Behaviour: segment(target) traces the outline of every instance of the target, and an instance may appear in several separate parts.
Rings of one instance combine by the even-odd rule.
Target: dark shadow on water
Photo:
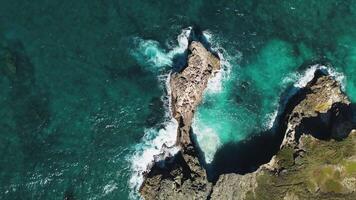
[[[164,103],[160,97],[153,97],[150,102],[148,107],[149,109],[149,113],[147,118],[145,121],[145,126],[149,127],[153,127],[158,124],[162,124],[164,122],[165,118],[165,110]]]
[[[209,174],[209,179],[215,180],[220,174],[231,173],[245,174],[257,170],[259,166],[265,163],[269,162],[272,156],[276,154],[282,141],[283,137],[279,137],[271,132],[264,132],[257,135],[249,138],[240,142],[234,143],[230,143],[226,144],[220,149],[216,152],[213,163],[210,166],[213,170],[211,174]]]
[[[193,41],[198,41],[209,51],[217,57],[219,57],[217,52],[213,49],[211,44],[208,40],[203,33],[203,32],[199,25],[194,25],[192,31],[191,30],[190,42]]]
[[[223,145],[215,154],[213,162],[209,164],[205,163],[204,159],[204,154],[198,146],[202,165],[207,169],[209,181],[215,182],[221,174],[233,173],[242,174],[250,173],[258,169],[262,165],[269,162],[272,157],[277,154],[284,137],[287,126],[288,118],[293,109],[305,98],[307,93],[310,92],[308,88],[298,88],[291,85],[282,94],[279,101],[279,108],[276,120],[274,122],[273,127],[269,130],[257,133],[251,133],[249,138],[243,140],[238,142],[233,142]],[[302,121],[303,127],[297,127],[296,133],[297,133],[296,137],[299,138],[301,133],[313,133],[314,137],[325,140],[333,138],[334,139],[339,139],[333,136],[332,137],[330,131],[332,127],[327,126],[328,122],[323,124],[321,119],[310,119]],[[338,105],[337,104],[338,110],[343,116],[338,115],[338,120],[349,119],[350,115],[353,116],[349,108]],[[314,75],[315,78],[328,73],[323,70],[317,70]],[[355,110],[355,104],[353,104],[351,109]],[[342,139],[348,135],[343,135]],[[337,116],[333,114],[330,116]],[[314,82],[317,79],[313,79]]]
[[[64,194],[64,198],[62,199],[67,200],[74,200],[75,199],[74,194],[74,190],[72,186],[70,187],[66,190]]]
[[[249,137],[241,141],[224,144],[221,148],[217,150],[212,163],[208,164],[201,158],[201,162],[207,170],[209,181],[215,182],[220,175],[230,173],[244,174],[252,172],[256,170],[263,164],[268,163],[273,156],[279,151],[287,125],[285,120],[294,107],[305,97],[305,91],[290,85],[281,96],[279,101],[281,106],[279,108],[277,116],[271,129],[257,133],[251,133]],[[200,157],[204,158],[204,154],[198,146]]]
[[[181,54],[176,54],[172,59],[173,66],[172,67],[172,71],[175,72],[181,72],[187,65],[188,52],[190,51],[186,50]]]

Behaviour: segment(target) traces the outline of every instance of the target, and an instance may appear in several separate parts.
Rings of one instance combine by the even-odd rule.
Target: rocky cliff
[[[197,149],[191,136],[191,126],[194,113],[201,100],[209,79],[220,66],[219,59],[207,50],[198,42],[192,42],[189,47],[188,65],[181,71],[172,73],[170,81],[171,93],[171,107],[174,118],[178,121],[179,125],[177,132],[177,145],[181,150],[173,157],[157,162],[145,176],[145,180],[140,190],[143,199],[214,199],[218,200],[227,199],[235,200],[246,199],[356,199],[356,137],[355,124],[352,120],[353,115],[350,102],[341,89],[340,84],[331,76],[320,70],[316,71],[313,79],[289,99],[285,111],[281,115],[279,129],[284,136],[280,149],[270,162],[261,166],[255,172],[242,175],[238,174],[222,174],[215,184],[208,181],[206,171],[200,164]]]
[[[294,103],[295,101],[299,101],[294,107],[291,113],[287,115],[287,117],[284,121],[287,125],[287,129],[281,147],[288,146],[295,146],[302,133],[311,134],[320,139],[327,139],[331,138],[340,139],[346,137],[350,132],[352,125],[352,115],[350,105],[351,103],[341,90],[340,84],[330,76],[327,76],[324,72],[317,70],[312,81],[311,81],[293,97],[290,103]]]
[[[286,127],[285,134],[280,151],[271,160],[268,164],[263,165],[255,172],[243,175],[229,174],[222,175],[214,186],[211,199],[329,199],[356,199],[356,148],[356,131],[352,130],[356,126],[352,121],[350,102],[342,91],[339,83],[332,77],[325,74],[321,71],[317,71],[310,82],[289,100],[284,116],[281,120],[281,126]]]
[[[201,101],[203,92],[207,85],[209,79],[220,66],[219,58],[207,50],[201,43],[193,41],[189,46],[188,64],[181,72],[173,72],[170,79],[171,97],[171,107],[173,116],[178,122],[179,126],[177,132],[177,145],[181,150],[172,158],[167,158],[166,160],[156,163],[146,175],[145,180],[140,190],[141,195],[145,199],[207,199],[210,193],[212,187],[212,183],[208,182],[206,172],[199,163],[198,154],[191,136],[191,127],[193,116],[197,106]]]

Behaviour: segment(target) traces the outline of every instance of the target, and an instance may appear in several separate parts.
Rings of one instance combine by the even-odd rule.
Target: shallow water
[[[195,117],[193,127],[206,161],[211,162],[217,149],[230,142],[242,141],[271,127],[282,93],[290,86],[296,83],[310,64],[321,63],[344,76],[345,90],[354,103],[356,99],[356,0],[329,0],[317,2],[287,0],[282,2],[273,0],[265,1],[174,1],[164,2],[131,0],[127,1],[56,1],[28,2],[16,0],[10,1],[2,0],[0,8],[0,155],[0,199],[62,199],[66,196],[76,199],[128,199],[139,179],[133,159],[158,145],[151,145],[156,136],[170,132],[167,94],[165,90],[165,77],[175,62],[174,56],[185,51],[185,37],[176,38],[189,26],[198,26],[205,33],[213,48],[224,57],[224,71],[218,81],[209,83],[209,87]]]

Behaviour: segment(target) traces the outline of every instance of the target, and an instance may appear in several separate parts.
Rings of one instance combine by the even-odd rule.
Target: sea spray
[[[130,198],[135,199],[139,198],[137,193],[144,180],[144,173],[150,170],[150,169],[155,162],[168,156],[173,156],[179,151],[179,147],[175,146],[176,142],[176,137],[178,126],[177,121],[172,117],[171,108],[171,99],[170,97],[171,91],[169,83],[170,81],[170,73],[165,73],[157,76],[161,86],[165,86],[166,93],[161,97],[166,111],[165,114],[165,122],[161,125],[164,127],[160,129],[154,128],[146,128],[141,142],[134,147],[134,155],[132,155],[128,158],[131,163],[131,176],[129,183],[131,190]],[[159,72],[166,66],[172,67],[173,63],[173,59],[175,55],[184,53],[188,47],[191,27],[182,30],[181,34],[177,36],[178,45],[172,48],[168,52],[161,48],[158,42],[150,40],[144,40],[137,38],[134,38],[138,46],[136,50],[132,52],[132,54],[140,64],[145,66],[155,73]]]
[[[133,189],[132,198],[137,197],[136,193],[143,182],[143,173],[148,171],[153,164],[158,155],[167,154],[174,155],[179,149],[174,146],[176,139],[176,133],[178,126],[176,121],[172,116],[171,109],[171,103],[169,81],[171,75],[157,75],[161,83],[165,82],[165,88],[167,92],[162,98],[166,109],[166,121],[163,125],[164,128],[158,130],[154,128],[147,128],[141,143],[135,146],[135,154],[130,158],[132,165],[132,175],[130,181],[130,187]],[[143,65],[150,67],[150,71],[160,69],[165,66],[173,66],[173,60],[175,55],[184,53],[188,47],[189,39],[191,27],[183,30],[177,39],[178,45],[170,48],[168,52],[161,48],[158,42],[147,40],[147,41],[139,39],[138,47],[132,55]],[[221,69],[217,71],[209,81],[204,96],[211,95],[217,95],[223,91],[223,82],[228,79],[232,65],[229,60],[233,58],[222,48],[217,40],[211,33],[204,31],[203,34],[211,45],[211,49],[219,56],[221,63]],[[216,150],[221,146],[218,133],[207,124],[199,124],[199,117],[194,117],[193,125],[193,129],[200,132],[195,132],[199,145],[206,154],[207,161],[211,162]],[[171,147],[169,152],[163,149],[166,146]]]
[[[296,73],[296,78],[297,80],[294,85],[295,87],[300,88],[305,87],[307,83],[311,81],[313,79],[315,71],[320,70],[324,71],[328,74],[332,76],[341,84],[342,90],[346,89],[345,88],[345,76],[341,73],[330,67],[329,67],[322,65],[317,64],[310,67],[302,73]]]
[[[140,144],[135,147],[135,154],[130,158],[132,163],[132,175],[130,179],[130,186],[136,193],[144,180],[143,173],[148,172],[154,163],[156,156],[163,154],[163,156],[174,155],[179,149],[174,146],[176,142],[176,132],[178,127],[178,123],[173,119],[163,124],[164,128],[158,130],[153,128],[149,128],[145,130],[144,136]],[[163,148],[165,146],[170,147],[170,152]]]
[[[132,52],[132,54],[141,65],[147,65],[153,68],[153,70],[158,70],[158,69],[163,67],[164,66],[170,66],[172,65],[172,61],[167,55],[167,54],[157,41],[149,40],[144,40],[140,38],[135,38],[135,42],[137,43],[138,48],[137,50]]]
[[[131,199],[137,199],[138,197],[137,192],[142,184],[144,180],[144,173],[149,171],[155,162],[168,157],[175,155],[180,149],[176,146],[176,136],[178,125],[177,121],[172,117],[171,109],[171,102],[170,93],[171,91],[169,86],[170,74],[158,76],[158,79],[165,85],[166,89],[166,95],[162,96],[162,100],[166,111],[165,116],[166,121],[162,125],[163,128],[146,128],[144,131],[144,135],[140,143],[134,147],[134,154],[128,158],[131,163],[131,177],[129,181],[129,185],[132,190],[130,195]]]
[[[214,36],[211,32],[207,31],[203,31],[203,35],[207,41],[211,46],[212,51],[218,54],[220,61],[221,68],[209,79],[208,83],[207,88],[204,92],[203,102],[206,102],[206,99],[213,98],[220,96],[224,96],[226,92],[224,89],[224,85],[227,80],[229,80],[230,75],[233,64],[231,63],[242,55],[239,54],[234,57],[230,56],[226,50],[221,47],[218,37]],[[194,117],[192,126],[194,135],[195,135],[199,148],[202,150],[204,157],[206,163],[211,163],[218,148],[221,147],[222,143],[219,136],[219,131],[223,127],[217,128],[218,124],[212,125],[214,124],[209,123],[209,120],[201,120],[205,116],[202,113],[200,107]]]
[[[202,32],[204,37],[211,46],[211,49],[215,52],[213,53],[217,53],[220,60],[220,70],[219,70],[209,79],[208,83],[207,88],[204,92],[204,94],[212,94],[221,92],[223,89],[223,85],[224,81],[228,80],[231,72],[232,64],[229,62],[233,60],[233,59],[237,57],[241,57],[240,53],[234,57],[230,56],[227,51],[223,48],[222,47],[219,41],[218,37],[214,37],[214,35],[209,31],[207,30]]]
[[[289,99],[299,91],[299,89],[304,88],[314,77],[314,75],[317,70],[321,70],[328,74],[329,75],[334,77],[341,85],[342,90],[344,90],[346,84],[345,77],[342,73],[335,70],[334,68],[328,67],[324,65],[317,64],[309,67],[307,69],[302,72],[298,72],[290,74],[282,80],[284,86],[290,85],[288,84],[293,84],[293,88],[284,96],[281,102],[277,105],[277,109],[272,113],[268,115],[267,128],[269,129],[273,128],[273,126],[277,125],[276,122],[279,113],[280,114],[284,110],[287,103]]]
[[[173,63],[173,57],[179,54],[184,54],[184,53],[188,47],[190,34],[192,29],[193,28],[189,27],[182,30],[182,32],[178,35],[177,40],[177,46],[170,46],[170,50],[166,50],[161,46],[159,42],[152,40],[145,40],[141,38],[137,37],[134,38],[134,43],[137,47],[131,51],[131,54],[141,65],[149,68],[149,70],[155,73],[162,71],[163,67],[172,67]]]

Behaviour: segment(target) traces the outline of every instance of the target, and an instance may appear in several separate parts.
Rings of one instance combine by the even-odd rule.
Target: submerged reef
[[[145,174],[145,179],[140,189],[141,196],[145,199],[272,199],[338,199],[356,199],[356,154],[355,150],[356,136],[355,124],[353,120],[352,105],[348,98],[341,89],[340,83],[332,76],[322,70],[316,70],[313,78],[305,87],[301,88],[289,98],[284,110],[278,118],[278,130],[281,135],[279,151],[273,156],[269,162],[260,166],[253,172],[244,174],[232,173],[222,174],[215,180],[209,180],[197,146],[192,135],[192,120],[197,107],[201,100],[209,79],[220,67],[220,59],[204,47],[201,43],[194,41],[189,44],[188,61],[187,66],[179,71],[172,72],[170,80],[170,88],[171,108],[174,119],[178,121],[177,139],[176,146],[180,148],[177,154],[166,157],[160,157]],[[235,155],[224,155],[230,157]]]

